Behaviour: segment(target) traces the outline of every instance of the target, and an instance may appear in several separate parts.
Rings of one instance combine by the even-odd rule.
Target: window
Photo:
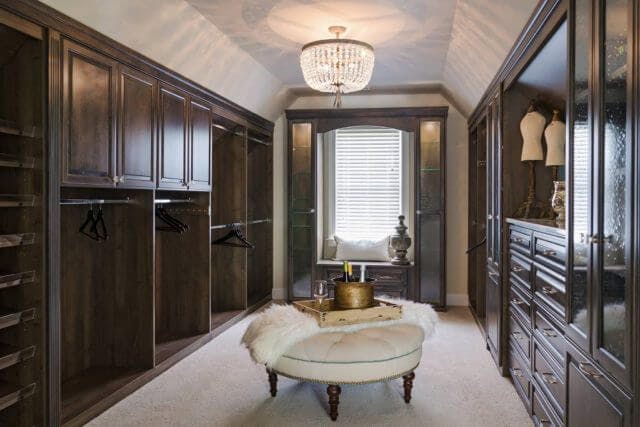
[[[360,126],[335,130],[335,172],[334,208],[335,234],[350,239],[379,239],[393,233],[403,206],[402,131],[383,127]]]

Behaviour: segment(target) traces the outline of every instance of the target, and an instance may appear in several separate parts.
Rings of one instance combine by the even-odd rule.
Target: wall
[[[403,94],[365,95],[348,95],[343,98],[343,108],[417,107],[434,106],[450,106],[447,124],[447,172],[446,176],[447,204],[446,230],[447,244],[447,299],[449,305],[468,305],[467,290],[467,260],[465,252],[467,245],[468,182],[467,178],[468,149],[467,120],[440,94]],[[274,157],[278,158],[278,153],[283,157],[277,164],[274,160],[274,202],[275,206],[274,219],[280,218],[281,223],[274,222],[274,298],[281,299],[286,297],[287,280],[286,275],[286,224],[283,219],[286,212],[286,121],[282,116],[276,123],[279,128],[278,138],[274,140]],[[329,96],[298,97],[288,109],[323,108],[332,108],[333,98]]]
[[[289,101],[287,90],[278,79],[234,43],[194,8],[182,0],[41,0],[46,4],[107,36],[200,84],[251,111],[271,120],[275,120]]]

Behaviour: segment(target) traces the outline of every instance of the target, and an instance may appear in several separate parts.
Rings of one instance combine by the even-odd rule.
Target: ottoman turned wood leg
[[[415,374],[416,373],[412,372],[408,374],[403,376],[404,384],[404,399],[406,403],[410,403],[411,398],[411,394],[413,383],[413,381],[415,377]]]
[[[341,389],[339,385],[329,385],[327,388],[327,392],[329,396],[330,416],[332,420],[336,422],[338,415],[339,396],[341,392]]]
[[[267,370],[270,386],[270,392],[272,397],[275,397],[277,393],[277,374],[268,368]]]

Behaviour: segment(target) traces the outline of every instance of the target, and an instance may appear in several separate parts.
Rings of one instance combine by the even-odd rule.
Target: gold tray
[[[328,327],[398,319],[402,317],[402,306],[381,300],[375,299],[372,307],[357,309],[341,309],[336,307],[334,299],[325,299],[321,305],[315,300],[294,301],[293,305],[302,312],[312,315],[317,321],[320,327]]]

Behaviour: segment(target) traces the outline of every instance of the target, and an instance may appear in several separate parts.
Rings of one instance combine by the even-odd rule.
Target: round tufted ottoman
[[[395,324],[389,326],[368,328],[350,332],[337,332],[321,333],[305,339],[293,345],[280,357],[268,372],[272,396],[276,395],[277,389],[276,385],[278,374],[301,381],[328,384],[327,392],[329,396],[330,415],[332,420],[337,420],[340,390],[340,384],[362,384],[389,380],[401,377],[404,379],[404,401],[410,403],[412,383],[415,376],[413,372],[420,362],[425,335],[421,327],[410,324]]]

